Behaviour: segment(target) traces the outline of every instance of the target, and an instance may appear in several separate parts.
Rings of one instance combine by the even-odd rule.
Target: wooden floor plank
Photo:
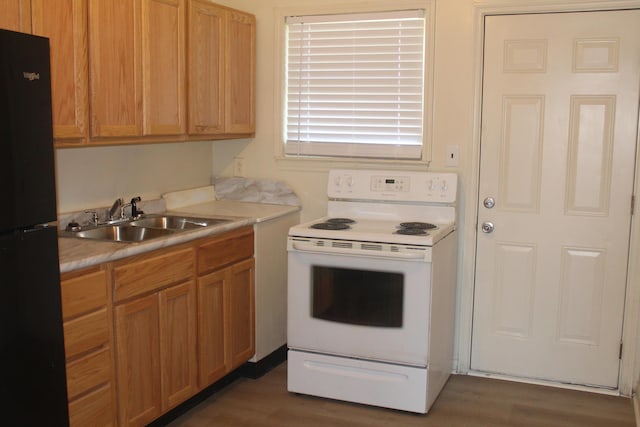
[[[411,427],[474,427],[478,426],[497,427],[635,427],[632,401],[627,398],[477,377],[458,375],[452,376],[428,414],[422,415],[290,393],[286,391],[286,362],[257,380],[239,379],[171,423],[171,427],[295,427],[390,427],[394,426]]]

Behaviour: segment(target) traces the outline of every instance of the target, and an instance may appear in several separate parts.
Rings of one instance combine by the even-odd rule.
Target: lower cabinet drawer
[[[64,323],[65,350],[67,359],[84,352],[105,344],[109,342],[109,335],[108,318],[106,309],[102,309],[97,311]]]
[[[86,391],[105,383],[109,382],[111,378],[111,349],[107,347],[99,351],[85,356],[66,365],[68,397],[71,401]]]
[[[115,425],[114,407],[112,397],[111,382],[79,399],[69,402],[69,411],[70,427],[80,427],[95,426],[106,427]]]

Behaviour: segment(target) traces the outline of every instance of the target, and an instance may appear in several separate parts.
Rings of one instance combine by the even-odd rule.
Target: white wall
[[[212,168],[212,142],[193,142],[189,143],[157,144],[110,147],[68,148],[56,149],[56,167],[58,198],[58,212],[62,213],[81,210],[93,207],[109,206],[117,197],[122,197],[126,200],[139,195],[145,200],[155,199],[165,192],[207,185],[211,184]]]

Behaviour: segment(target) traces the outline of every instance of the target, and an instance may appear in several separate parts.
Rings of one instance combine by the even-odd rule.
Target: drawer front
[[[115,267],[113,272],[115,291],[115,300],[118,301],[159,289],[175,283],[186,281],[194,275],[195,267],[195,258],[193,248],[174,251],[155,256],[142,258],[138,261],[122,264]]]
[[[73,400],[79,395],[102,384],[109,382],[112,376],[111,363],[111,350],[107,347],[95,353],[92,353],[70,363],[66,365],[68,396],[69,400]]]
[[[63,275],[61,284],[62,304],[63,316],[65,320],[76,316],[80,314],[95,310],[106,305],[107,299],[107,271],[100,270],[95,272],[80,276],[68,279]]]
[[[71,358],[79,354],[106,344],[109,342],[109,335],[108,318],[106,309],[102,309],[95,312],[74,319],[64,323],[65,350],[67,359]]]
[[[112,397],[112,392],[110,383],[78,399],[69,403],[69,413],[70,427],[80,427],[95,426],[106,427],[115,425],[114,407]]]
[[[250,226],[232,231],[210,241],[198,247],[198,274],[201,275],[247,258],[253,257],[254,251],[254,239],[253,230]]]

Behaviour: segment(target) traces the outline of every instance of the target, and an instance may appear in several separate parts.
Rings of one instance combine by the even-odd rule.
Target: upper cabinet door
[[[188,132],[192,134],[219,134],[224,132],[224,75],[225,71],[224,62],[224,47],[226,18],[227,10],[204,0],[191,0],[189,4],[189,29],[188,52],[189,86],[189,109]]]
[[[189,117],[188,132],[192,135],[216,134],[221,135],[250,134],[255,132],[255,19],[253,15],[216,5],[204,0],[191,0],[189,15],[188,65],[189,71]]]
[[[185,27],[186,21],[185,0],[142,0],[142,62],[143,84],[143,121],[144,135],[178,135],[186,133],[186,120]]]
[[[142,79],[140,55],[141,44],[140,15],[140,1],[89,0],[88,9],[89,62],[90,86],[91,138],[98,138],[138,136],[142,134]]]
[[[255,48],[256,26],[255,16],[237,11],[229,11],[226,42],[227,47],[226,60],[226,73],[227,77],[226,92],[226,133],[255,133],[255,60],[256,52]]]
[[[88,106],[88,86],[86,30],[87,26],[86,15],[86,0],[31,0],[32,25],[33,33],[50,39],[51,63],[51,78],[53,125],[54,138],[57,143],[81,143],[85,141],[87,134]]]
[[[31,14],[30,9],[31,5],[29,0],[0,0],[0,28],[15,31],[29,33],[31,32]]]

